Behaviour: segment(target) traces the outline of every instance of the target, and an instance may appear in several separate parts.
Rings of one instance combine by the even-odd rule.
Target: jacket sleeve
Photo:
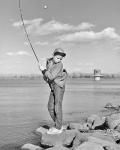
[[[59,63],[55,65],[51,70],[52,71],[47,70],[47,72],[46,70],[44,74],[48,79],[53,80],[57,77],[62,70],[63,68],[63,64],[61,63]]]

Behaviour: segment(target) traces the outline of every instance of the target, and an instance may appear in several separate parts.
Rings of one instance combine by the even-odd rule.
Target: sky
[[[67,55],[63,60],[64,67],[68,72],[72,72],[93,73],[93,69],[101,69],[101,73],[120,73],[120,18],[119,20],[120,12],[120,0],[21,0],[21,7],[25,25],[27,32],[38,57],[42,65],[47,58],[52,57],[52,54],[55,48],[61,48],[65,51]],[[0,0],[0,74],[39,74],[40,72],[38,68],[37,62],[34,56],[29,43],[26,37],[22,24],[20,16],[19,7],[19,0]]]

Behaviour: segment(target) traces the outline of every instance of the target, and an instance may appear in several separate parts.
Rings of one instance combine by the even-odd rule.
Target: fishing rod
[[[19,0],[19,10],[22,23],[26,36],[31,48],[36,59],[38,64],[39,64],[39,59],[38,58],[34,49],[31,41],[27,32],[24,21],[21,7],[21,0]],[[40,72],[41,70],[39,65],[38,65]]]

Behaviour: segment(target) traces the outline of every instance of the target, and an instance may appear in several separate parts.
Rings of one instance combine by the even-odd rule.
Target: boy
[[[67,77],[67,73],[65,69],[63,69],[62,59],[66,56],[66,54],[61,48],[56,48],[53,54],[53,57],[47,60],[46,69],[45,69],[41,66],[39,66],[44,76],[44,80],[49,84],[51,90],[49,98],[48,106],[48,110],[50,114],[50,115],[53,120],[55,124],[55,127],[50,128],[47,133],[50,134],[57,134],[62,133],[63,128],[62,125],[62,102],[65,89],[65,82]]]

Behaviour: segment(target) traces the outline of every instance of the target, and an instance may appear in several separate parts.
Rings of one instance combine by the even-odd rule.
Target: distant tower
[[[101,70],[99,69],[94,69],[94,73],[93,77],[94,75],[94,80],[97,81],[99,81],[103,75],[101,75]]]

